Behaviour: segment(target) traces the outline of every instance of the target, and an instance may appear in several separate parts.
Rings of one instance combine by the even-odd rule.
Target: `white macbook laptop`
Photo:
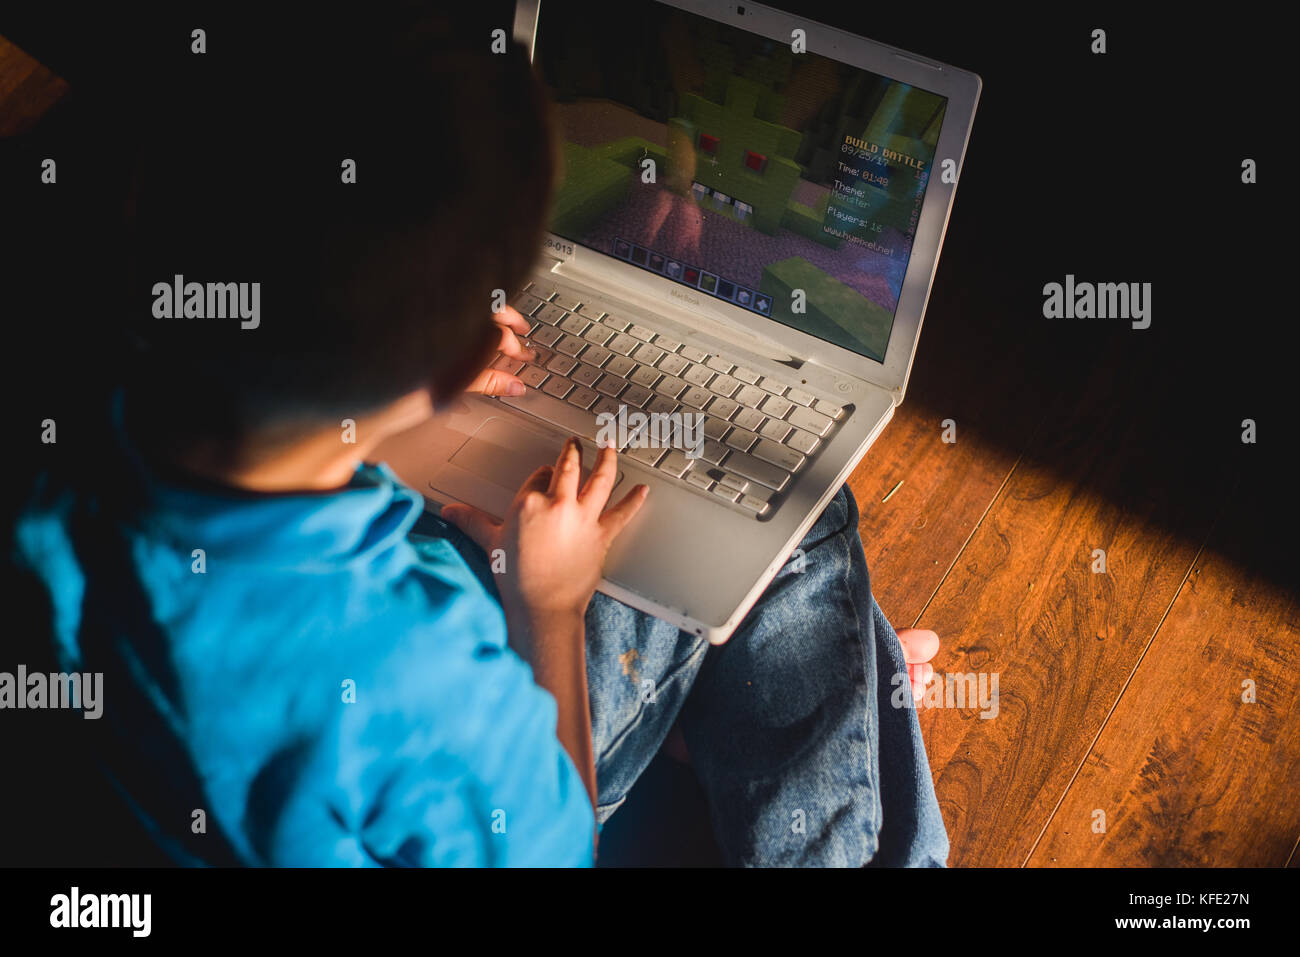
[[[528,474],[555,459],[569,434],[585,437],[584,467],[593,463],[599,437],[620,444],[619,477],[611,502],[639,482],[650,485],[650,496],[609,554],[601,591],[717,643],[725,642],[902,402],[981,86],[978,76],[758,5],[710,0],[633,0],[601,5],[522,0],[513,26],[552,92],[565,162],[548,236],[532,281],[511,303],[530,321],[534,364],[497,359],[530,386],[521,398],[466,397],[452,413],[388,441],[375,453],[436,507],[463,501],[501,516]]]

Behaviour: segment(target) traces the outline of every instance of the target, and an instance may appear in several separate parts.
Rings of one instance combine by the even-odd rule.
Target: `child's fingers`
[[[549,494],[553,476],[554,466],[548,464],[540,467],[527,478],[517,493],[516,501],[531,490]]]
[[[487,369],[480,373],[466,388],[466,392],[477,393],[490,396],[518,396],[526,393],[528,387],[517,377],[498,369]]]
[[[487,513],[466,504],[454,503],[443,506],[440,513],[441,517],[461,530],[486,551],[495,545],[501,523]]]
[[[598,513],[604,509],[615,483],[617,475],[616,459],[618,453],[611,447],[602,447],[598,453],[595,465],[587,481],[579,495],[579,501],[591,507]]]
[[[581,446],[577,437],[571,437],[565,444],[557,460],[550,484],[550,494],[562,500],[571,500],[576,498],[581,468]]]
[[[911,664],[918,664],[932,660],[939,650],[940,642],[938,635],[933,631],[925,629],[906,628],[896,631],[904,652],[905,661]]]
[[[607,539],[611,541],[624,529],[641,507],[648,493],[648,486],[639,483],[615,505],[605,511],[600,518],[601,527],[606,531]]]
[[[494,320],[504,328],[512,330],[522,336],[528,333],[531,324],[516,310],[507,304],[499,312],[494,315]]]
[[[536,352],[532,348],[524,346],[516,335],[511,329],[503,327],[499,349],[505,356],[526,361],[530,361],[536,358]]]

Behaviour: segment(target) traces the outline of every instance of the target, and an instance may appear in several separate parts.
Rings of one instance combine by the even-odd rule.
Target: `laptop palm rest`
[[[541,466],[555,464],[565,440],[562,436],[540,432],[506,418],[492,417],[483,422],[475,432],[433,476],[429,484],[435,490],[482,509],[498,517],[504,516],[520,487]],[[585,482],[595,459],[595,450],[584,448],[581,481]],[[625,475],[619,470],[614,491],[618,492]]]

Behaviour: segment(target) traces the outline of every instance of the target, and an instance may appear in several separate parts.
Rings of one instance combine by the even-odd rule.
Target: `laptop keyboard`
[[[770,517],[793,478],[823,446],[843,414],[842,408],[796,387],[755,372],[725,357],[675,340],[640,323],[624,320],[543,283],[534,282],[510,304],[531,323],[526,342],[538,355],[531,364],[499,354],[492,366],[518,376],[526,385],[558,402],[529,404],[527,410],[565,429],[594,437],[601,413],[617,415],[622,405],[626,412],[704,414],[703,439],[699,457],[688,456],[682,448],[628,447],[625,455],[664,476],[757,517]]]

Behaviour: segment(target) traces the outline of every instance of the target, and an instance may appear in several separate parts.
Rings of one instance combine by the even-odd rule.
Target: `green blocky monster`
[[[793,158],[800,146],[800,132],[760,118],[756,114],[763,98],[763,112],[770,113],[772,92],[753,80],[731,75],[727,80],[725,101],[722,105],[690,92],[681,97],[682,115],[669,120],[669,181],[672,188],[683,191],[696,181],[728,199],[696,193],[703,206],[749,224],[768,235],[777,234],[802,169]],[[736,208],[736,201],[753,209]]]

